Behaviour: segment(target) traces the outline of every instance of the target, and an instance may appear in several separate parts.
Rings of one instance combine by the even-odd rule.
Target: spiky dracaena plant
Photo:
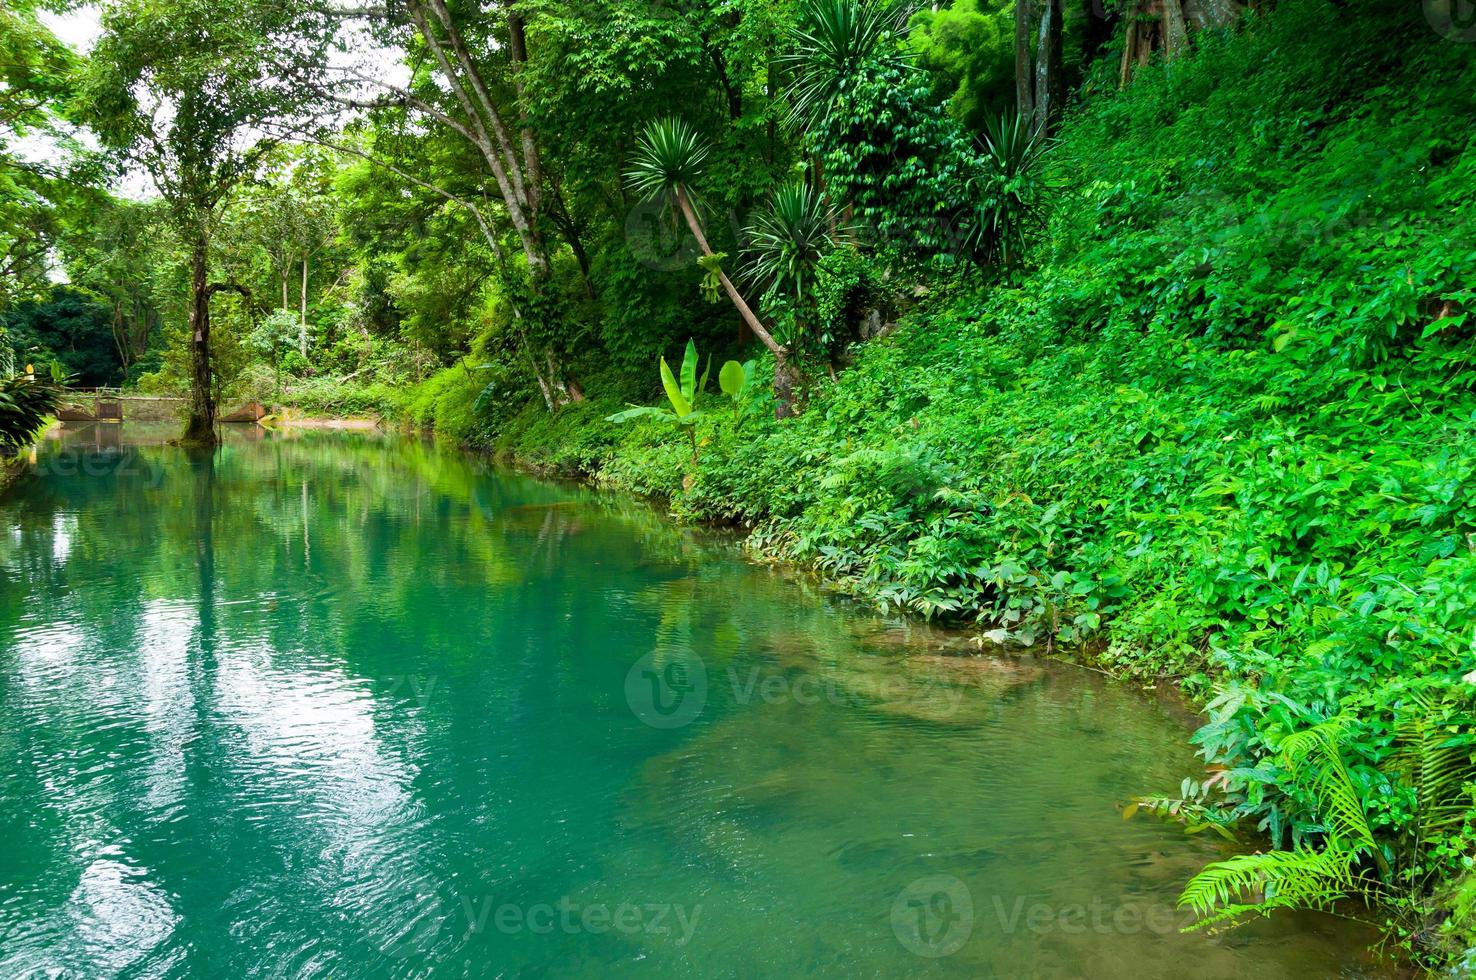
[[[648,201],[664,199],[677,204],[680,196],[686,196],[690,204],[691,188],[700,177],[703,165],[710,151],[708,142],[686,121],[675,117],[668,117],[650,122],[637,140],[637,152],[625,175],[626,184]]]
[[[807,0],[801,7],[796,26],[789,31],[789,50],[780,60],[791,72],[793,80],[789,90],[790,108],[787,119],[789,124],[810,131],[830,112],[849,84],[863,71],[885,65],[900,67],[906,63],[906,53],[889,42],[905,33],[910,6],[878,0]]]
[[[1049,144],[1043,132],[1028,115],[1016,113],[1012,116],[1000,116],[988,123],[980,141],[977,169],[970,179],[969,195],[973,202],[973,219],[965,243],[979,263],[1011,265],[1023,254],[1029,234],[1043,223],[1042,195],[1046,188],[1041,172],[1041,160]]]
[[[824,255],[836,245],[834,232],[839,217],[821,192],[802,180],[794,180],[779,187],[764,208],[759,211],[745,232],[748,261],[744,271],[746,278],[759,287],[775,293],[785,294],[802,306],[813,283],[816,269]]]

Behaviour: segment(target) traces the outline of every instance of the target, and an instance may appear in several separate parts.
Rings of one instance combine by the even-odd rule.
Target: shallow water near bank
[[[174,431],[128,423],[55,431],[0,507],[0,958],[0,976],[860,976],[1293,978],[1384,975],[1363,950],[1373,936],[1335,918],[1288,915],[1218,935],[1179,934],[1178,888],[1218,847],[1147,819],[1121,820],[1116,804],[1141,791],[1170,790],[1195,767],[1180,717],[1128,686],[1066,666],[1028,659],[949,656],[917,628],[823,598],[804,582],[742,562],[731,542],[674,527],[637,501],[510,473],[423,441],[368,433],[232,430],[220,451],[200,457],[164,444]]]

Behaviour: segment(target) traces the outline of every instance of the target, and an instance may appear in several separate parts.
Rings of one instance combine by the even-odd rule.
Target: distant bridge
[[[125,395],[118,388],[85,388],[66,390],[56,411],[57,418],[64,422],[122,421],[128,419],[139,421],[175,421],[183,418],[186,408],[186,400],[180,397]],[[219,416],[218,422],[256,422],[267,414],[262,404],[252,402]]]

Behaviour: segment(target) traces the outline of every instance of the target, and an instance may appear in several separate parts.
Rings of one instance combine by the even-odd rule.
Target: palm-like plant
[[[1028,233],[1042,222],[1040,162],[1048,145],[1042,129],[1027,115],[1018,113],[1012,116],[1001,116],[987,124],[981,140],[980,170],[971,179],[971,195],[974,201],[974,219],[965,243],[981,261],[1012,265],[1023,251]]]
[[[649,123],[638,141],[636,156],[625,175],[627,185],[648,200],[659,200],[675,204],[684,218],[706,260],[703,267],[716,278],[754,334],[778,357],[787,352],[774,339],[720,266],[720,259],[708,243],[694,206],[691,188],[698,177],[709,152],[708,143],[685,120],[669,117]]]
[[[29,373],[0,380],[0,454],[12,453],[26,446],[35,436],[44,418],[55,410],[60,393],[58,385]]]
[[[802,180],[795,180],[778,187],[767,206],[759,212],[745,232],[749,259],[745,272],[749,280],[773,292],[786,293],[801,303],[814,276],[816,267],[825,253],[835,245],[833,231],[838,217],[821,192]]]
[[[904,32],[909,7],[880,0],[806,0],[801,9],[798,24],[790,32],[790,51],[780,59],[793,73],[788,121],[810,130],[831,111],[849,80],[879,61],[901,66],[906,56],[900,49],[887,49],[886,41]]]

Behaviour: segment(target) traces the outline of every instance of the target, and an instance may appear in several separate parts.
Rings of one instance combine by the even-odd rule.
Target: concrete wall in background
[[[139,421],[173,421],[182,419],[185,412],[185,399],[174,397],[158,397],[126,396],[121,398],[123,419]]]

